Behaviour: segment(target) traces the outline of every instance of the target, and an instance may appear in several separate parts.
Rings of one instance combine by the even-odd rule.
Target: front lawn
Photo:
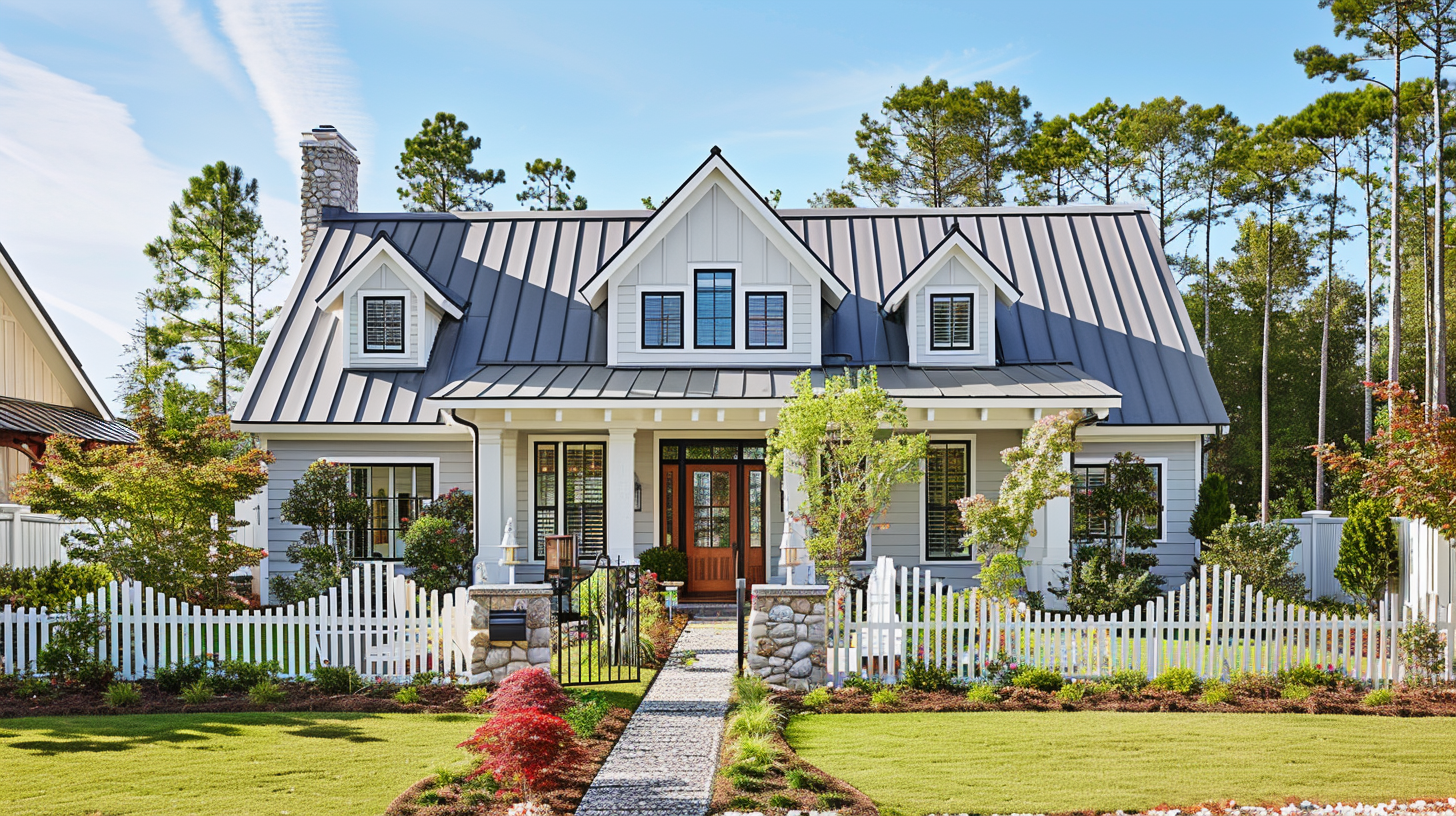
[[[1451,746],[1456,744],[1456,719],[1287,714],[1136,713],[1087,711],[813,715],[795,717],[785,735],[802,758],[857,787],[877,803],[885,816],[939,812],[994,813],[1141,810],[1161,804],[1181,806],[1219,799],[1249,804],[1307,798],[1328,803],[1456,796],[1456,766],[1451,759]]]
[[[23,718],[0,721],[0,756],[6,757],[0,779],[0,813],[45,816],[156,814],[248,816],[378,814],[404,789],[438,767],[465,765],[465,753],[455,748],[482,720],[475,714],[385,714],[256,712]]]

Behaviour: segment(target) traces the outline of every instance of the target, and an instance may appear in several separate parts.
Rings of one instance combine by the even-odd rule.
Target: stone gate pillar
[[[487,584],[471,586],[469,590],[471,605],[471,666],[472,682],[498,682],[515,671],[532,667],[551,670],[551,605],[552,587],[548,584]]]
[[[798,586],[759,584],[752,587],[752,609],[749,619],[748,670],[773,686],[805,690],[825,685],[827,656],[826,637],[826,602],[828,587],[823,585]]]

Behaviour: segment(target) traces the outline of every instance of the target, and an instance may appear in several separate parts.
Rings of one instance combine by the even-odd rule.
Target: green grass
[[[1243,805],[1297,799],[1376,802],[1393,798],[1447,797],[1456,789],[1456,768],[1450,763],[1450,746],[1456,743],[1456,719],[1311,715],[1082,712],[989,712],[967,713],[820,715],[796,717],[787,727],[786,738],[806,760],[858,787],[878,804],[884,816],[946,811],[980,813],[1142,810],[1161,804],[1182,806],[1231,797]]]
[[[438,768],[465,764],[465,753],[455,748],[482,720],[475,714],[238,713],[234,714],[170,714],[25,718],[0,721],[0,755],[5,758],[5,773],[0,775],[0,814],[59,816],[100,813],[110,816],[159,813],[240,816],[379,814],[401,791]]]

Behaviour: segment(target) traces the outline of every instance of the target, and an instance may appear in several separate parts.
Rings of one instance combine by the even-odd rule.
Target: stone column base
[[[471,681],[498,683],[513,672],[528,668],[541,668],[549,671],[551,664],[551,603],[552,587],[548,584],[523,584],[503,585],[473,585],[468,589],[471,605]],[[491,615],[492,611],[525,611],[526,640],[507,639],[491,636]]]
[[[826,602],[828,587],[823,585],[797,586],[759,584],[752,587],[752,610],[749,618],[748,671],[776,687],[805,690],[826,685]]]

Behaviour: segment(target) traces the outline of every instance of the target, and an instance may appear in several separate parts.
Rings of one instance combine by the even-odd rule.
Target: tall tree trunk
[[[1266,274],[1263,310],[1263,331],[1261,357],[1261,470],[1260,515],[1262,521],[1267,523],[1270,519],[1269,509],[1270,493],[1269,363],[1271,332],[1272,290],[1274,259],[1274,224],[1275,208],[1272,198],[1269,203],[1266,248]]]
[[[1211,231],[1214,219],[1213,209],[1214,195],[1214,188],[1211,183],[1208,189],[1205,231],[1205,269],[1203,299],[1203,344],[1206,355],[1210,344],[1211,296],[1212,274],[1211,251]]]
[[[1373,375],[1373,279],[1376,258],[1373,230],[1373,190],[1371,186],[1371,166],[1372,140],[1367,130],[1366,138],[1364,187],[1367,243],[1367,276],[1365,293],[1364,348],[1364,382],[1371,382]],[[1373,435],[1373,390],[1367,386],[1363,388],[1364,408],[1363,438],[1368,441]]]
[[[1399,39],[1402,34],[1401,26],[1398,20],[1395,27],[1395,41],[1391,44],[1394,58],[1394,74],[1391,121],[1391,152],[1390,248],[1391,292],[1387,380],[1399,381],[1400,376],[1401,325],[1402,321],[1401,274],[1399,219],[1400,197],[1400,105],[1402,52]],[[1390,404],[1390,410],[1393,416],[1395,406],[1393,400]]]
[[[1327,238],[1327,270],[1323,303],[1317,430],[1317,444],[1322,447],[1326,441],[1331,302],[1334,262],[1333,258],[1338,209],[1338,183],[1340,172],[1338,161],[1338,147],[1332,150],[1333,167],[1332,189]],[[1325,510],[1325,486],[1324,463],[1322,457],[1316,457],[1315,492],[1316,510]]]
[[[1447,351],[1444,266],[1446,232],[1444,210],[1444,135],[1442,79],[1443,60],[1440,51],[1444,46],[1444,27],[1438,13],[1436,17],[1434,39],[1438,51],[1434,56],[1434,112],[1436,157],[1435,190],[1435,227],[1433,263],[1434,267],[1432,292],[1434,333],[1434,358],[1433,369],[1434,389],[1427,397],[1439,405],[1447,404]]]

